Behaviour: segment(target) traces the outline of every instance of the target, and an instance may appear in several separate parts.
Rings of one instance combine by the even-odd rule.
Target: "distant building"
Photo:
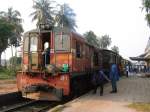
[[[136,57],[130,57],[130,59],[134,61],[138,61],[138,63],[141,63],[142,61],[142,64],[147,66],[150,67],[150,37],[149,37],[146,47],[144,53]]]

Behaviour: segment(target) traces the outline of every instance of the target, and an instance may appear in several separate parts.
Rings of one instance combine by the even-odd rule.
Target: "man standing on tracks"
[[[109,77],[111,81],[112,87],[112,91],[109,93],[117,93],[117,82],[119,79],[119,75],[118,68],[116,64],[112,64],[110,72]]]

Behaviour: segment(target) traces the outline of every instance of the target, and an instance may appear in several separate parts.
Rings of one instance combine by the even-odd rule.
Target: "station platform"
[[[144,78],[136,76],[131,76],[127,78],[126,77],[122,77],[117,83],[118,89],[118,93],[111,94],[110,92],[111,90],[111,85],[110,83],[105,85],[104,88],[104,92],[103,96],[100,96],[99,91],[99,89],[98,89],[96,94],[93,94],[92,91],[66,104],[62,105],[60,105],[48,111],[51,112],[57,112],[56,110],[60,110],[58,112],[137,112],[137,111],[128,107],[128,105],[134,102],[150,102],[150,78]]]

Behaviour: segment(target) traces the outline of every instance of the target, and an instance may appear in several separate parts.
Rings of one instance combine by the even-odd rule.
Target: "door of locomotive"
[[[41,51],[40,49],[41,53],[40,57],[41,61],[40,60],[42,67],[45,67],[50,64],[50,56],[51,42],[51,31],[44,31],[40,33],[40,47]]]
[[[50,64],[50,50],[51,36],[50,38],[51,31],[44,31],[40,32],[31,32],[27,33],[24,37],[24,41],[23,58],[23,70],[27,71],[27,70],[31,71],[29,70],[37,70],[42,67],[43,67],[47,64]],[[44,44],[48,44],[49,48],[49,56],[44,59],[45,55],[45,52],[44,54],[46,47],[45,47],[46,45]]]
[[[29,50],[28,54],[29,58],[29,69],[35,70],[38,69],[39,62],[38,57],[39,59],[38,46],[38,36],[39,38],[38,33],[30,33],[29,36]]]

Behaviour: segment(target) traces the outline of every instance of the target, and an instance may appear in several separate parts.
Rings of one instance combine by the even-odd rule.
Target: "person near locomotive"
[[[97,90],[98,87],[100,87],[100,96],[104,95],[103,94],[104,84],[105,80],[110,81],[106,75],[105,74],[103,70],[104,69],[99,69],[101,70],[98,70],[94,73],[93,78],[92,82],[93,80],[94,89],[93,93],[95,94]]]
[[[119,79],[119,73],[118,68],[116,64],[112,64],[109,75],[109,77],[111,81],[112,87],[112,91],[109,93],[117,93],[117,82]]]

